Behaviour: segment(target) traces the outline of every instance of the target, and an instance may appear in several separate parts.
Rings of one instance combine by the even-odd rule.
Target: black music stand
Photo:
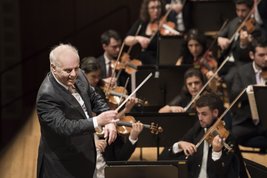
[[[156,135],[155,134],[151,134],[150,130],[146,129],[143,130],[139,137],[137,144],[138,147],[157,147],[157,158],[159,158],[159,147],[169,147],[177,141],[182,138],[182,137],[194,124],[197,120],[196,118],[197,118],[195,113],[130,113],[129,115],[133,116],[136,120],[141,122],[145,124],[151,124],[152,122],[163,128],[163,132]]]
[[[180,91],[184,83],[184,79],[183,79],[185,71],[192,66],[190,65],[183,66],[142,66],[138,67],[138,71],[134,75],[132,81],[135,81],[135,84],[132,84],[132,86],[138,86],[151,72],[153,75],[136,93],[136,97],[148,101],[149,107],[153,107],[157,108],[161,107],[165,105],[173,99]],[[146,110],[146,107],[141,108],[137,111],[141,112]],[[132,90],[136,89],[134,87]]]
[[[179,160],[173,161],[169,160],[171,161],[119,161],[107,162],[107,166],[108,165],[105,169],[105,177],[108,178],[119,178],[123,177],[132,178],[181,178],[186,178],[188,173],[187,172],[187,165],[185,160]]]
[[[183,36],[160,36],[158,40],[158,57],[159,65],[175,65],[177,61],[178,58],[180,57],[182,49],[182,45],[183,41],[184,41]]]
[[[260,121],[264,128],[267,128],[267,112],[266,107],[267,91],[267,86],[253,86],[254,93],[257,109],[259,116]]]

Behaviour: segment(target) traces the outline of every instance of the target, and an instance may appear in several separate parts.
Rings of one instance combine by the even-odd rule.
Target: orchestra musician
[[[140,12],[140,16],[138,20],[133,24],[128,33],[124,41],[127,46],[132,46],[137,45],[142,49],[139,55],[134,58],[136,58],[140,59],[144,66],[145,65],[151,65],[156,64],[157,46],[157,38],[156,34],[157,34],[159,30],[159,26],[160,18],[164,15],[165,11],[164,4],[162,0],[143,0],[141,5]]]
[[[97,58],[98,63],[100,64],[101,70],[101,77],[105,82],[106,83],[111,85],[112,86],[120,85],[124,85],[129,75],[127,74],[123,71],[121,71],[119,78],[116,78],[115,74],[116,74],[115,68],[115,64],[122,46],[122,41],[121,37],[117,31],[113,30],[107,30],[101,34],[101,44],[104,51],[102,55]],[[125,87],[129,87],[131,86],[127,86]]]
[[[206,131],[213,126],[213,125],[218,118],[223,112],[223,103],[219,96],[213,93],[205,93],[199,97],[199,98],[196,102],[196,108],[198,115],[198,120],[190,130],[185,134],[181,140],[173,144],[166,155],[168,159],[177,159],[183,154],[188,157],[187,163],[188,165],[188,177],[193,178],[236,178],[240,177],[240,165],[241,157],[234,139],[231,134],[226,138],[222,138],[218,135],[214,135],[214,136],[210,144],[205,140],[197,147],[199,142],[205,134]],[[223,142],[230,143],[232,145],[234,152],[228,152],[224,149]]]
[[[228,23],[227,25],[218,35],[217,41],[220,48],[224,51],[221,58],[219,62],[228,57],[228,61],[227,62],[220,73],[223,79],[226,83],[229,89],[231,88],[232,82],[236,69],[244,64],[249,63],[250,61],[249,53],[251,40],[253,34],[264,33],[264,31],[256,21],[254,22],[253,16],[249,16],[254,10],[254,6],[253,0],[234,0],[236,13],[237,16]],[[249,20],[245,21],[240,31],[236,31],[240,26],[245,19]],[[230,95],[230,91],[229,92]]]
[[[184,87],[183,87],[181,92],[167,105],[166,105],[159,110],[159,113],[163,113],[170,112],[174,113],[181,112],[185,112],[184,109],[189,102],[196,96],[203,86],[206,80],[205,79],[203,75],[198,69],[192,68],[186,71],[184,75]],[[193,109],[194,108],[191,108],[191,112]]]
[[[185,64],[192,64],[197,68],[199,68],[204,75],[209,79],[214,73],[213,73],[217,68],[217,63],[216,59],[212,56],[211,52],[207,52],[207,56],[204,56],[207,51],[207,40],[205,36],[199,31],[195,29],[191,29],[186,35],[185,40],[183,47],[181,56],[178,58],[176,64],[177,66]]]
[[[252,62],[244,65],[238,69],[234,78],[232,88],[233,98],[239,94],[242,90],[250,85],[259,84],[264,85],[266,81],[261,75],[262,69],[267,67],[267,40],[263,38],[253,41],[253,45],[252,49],[249,54]],[[257,121],[253,121],[252,118],[249,104],[247,96],[241,98],[240,104],[238,104],[236,109],[233,112],[233,126],[232,124],[233,131],[233,135],[236,137],[239,144],[245,144],[249,140],[257,137],[262,139],[254,139],[254,143],[253,143],[255,147],[259,147],[265,149],[267,148],[267,128],[263,128],[262,124],[259,120]],[[265,117],[260,119],[266,119]]]
[[[113,143],[108,145],[106,140],[95,135],[95,142],[97,154],[96,169],[94,174],[94,178],[105,178],[104,170],[106,166],[106,161],[124,161],[128,160],[134,151],[135,150],[139,134],[143,131],[143,124],[139,122],[135,122],[137,123],[132,123],[132,128],[129,135],[125,135],[119,134]],[[98,83],[101,83],[101,69],[99,64],[94,57],[86,57],[81,60],[81,69],[84,71],[89,82],[95,89],[95,91],[101,94],[102,96],[105,95],[101,88],[101,85]],[[122,118],[125,114],[129,112],[136,103],[136,98],[131,98],[126,104],[124,109],[118,113],[118,118]]]

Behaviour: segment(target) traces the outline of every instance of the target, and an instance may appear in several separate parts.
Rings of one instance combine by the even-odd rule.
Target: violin
[[[121,118],[120,121],[116,122],[117,126],[117,132],[120,134],[124,134],[122,135],[129,134],[131,131],[132,123],[135,123],[136,121],[134,117],[132,116],[125,116]],[[149,126],[149,124],[143,124],[144,128],[149,129],[152,134],[158,134],[163,132],[163,128],[157,124],[156,124],[152,122]]]
[[[205,76],[207,72],[212,71],[213,71],[213,72],[217,70],[218,64],[215,58],[213,57],[211,52],[209,51],[208,51],[199,59],[201,60],[198,60],[194,63],[195,67],[200,68],[201,71]]]
[[[176,35],[180,35],[180,31],[179,33],[176,29],[175,31],[175,23],[170,21],[166,21],[166,20],[162,18],[159,22],[154,22],[149,24],[148,28],[150,28],[150,29],[154,35],[155,34],[159,31],[161,33],[159,34],[163,36]]]
[[[250,17],[250,18],[246,20],[243,26],[240,31],[240,32],[244,31],[248,31],[246,32],[250,34],[255,30],[256,26],[256,21],[254,17]]]
[[[128,93],[125,87],[117,86],[115,87],[114,87],[105,92],[106,97],[110,108],[113,109],[114,109],[122,102],[124,98],[122,96],[127,94]],[[115,93],[118,95],[112,94],[110,93]]]
[[[126,73],[131,74],[136,72],[137,71],[137,67],[142,65],[142,62],[140,60],[136,59],[130,59],[130,57],[128,53],[123,53],[122,58],[121,56],[121,61],[112,61],[111,67],[114,68],[116,69],[114,70],[122,70],[124,69]]]

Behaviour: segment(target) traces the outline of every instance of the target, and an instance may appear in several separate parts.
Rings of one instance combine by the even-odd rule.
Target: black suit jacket
[[[101,78],[106,78],[107,74],[106,65],[104,55],[102,55],[97,58],[97,62],[99,63],[101,70]]]
[[[234,100],[242,91],[244,89],[249,85],[256,84],[256,79],[255,75],[256,75],[251,62],[251,63],[246,64],[239,68],[236,73],[233,81],[232,88],[232,93],[233,97],[232,100]],[[243,94],[240,100],[238,101],[240,102],[239,104],[235,104],[236,107],[233,108],[234,119],[233,120],[233,125],[238,125],[248,120],[249,118],[251,121],[251,115],[250,108],[247,96],[246,94]]]
[[[95,131],[92,119],[87,119],[83,110],[75,98],[61,85],[56,81],[53,75],[49,73],[40,87],[37,97],[37,111],[41,129],[41,138],[39,148],[37,175],[37,177],[47,177],[51,178],[58,177],[70,178],[72,177],[87,178],[92,177],[95,169],[96,151],[93,134]],[[85,103],[85,106],[90,118],[92,118],[92,110],[96,113],[100,113],[109,109],[107,105],[88,83],[84,74],[79,69],[77,80],[75,84],[76,88],[80,94]]]
[[[237,155],[234,153],[229,153],[224,150],[222,151],[222,155],[220,159],[216,161],[213,161],[212,156],[212,147],[209,147],[208,157],[207,164],[207,173],[209,178],[237,178],[239,174],[239,161]],[[203,154],[203,144],[204,146],[203,142],[198,148],[196,153],[193,155],[188,157],[188,177],[193,178],[198,178],[200,172]],[[197,144],[204,135],[204,129],[200,126],[199,122],[196,122],[192,128],[188,131],[182,139],[182,141],[186,141],[195,144]],[[179,154],[174,155],[170,148],[170,156],[174,158],[175,157],[180,157],[183,152]],[[233,139],[229,136],[226,142],[235,144],[234,143]]]

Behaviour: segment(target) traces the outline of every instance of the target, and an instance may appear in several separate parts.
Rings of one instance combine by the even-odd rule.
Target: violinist
[[[203,74],[209,79],[213,74],[213,73],[217,68],[217,63],[216,59],[212,56],[211,52],[208,52],[205,57],[204,54],[206,52],[207,48],[207,40],[205,36],[199,31],[195,29],[191,29],[187,34],[184,42],[181,56],[178,59],[176,63],[177,66],[185,64],[193,64],[195,67],[200,69]]]
[[[96,170],[93,178],[104,178],[104,169],[106,166],[106,161],[124,161],[128,160],[135,149],[139,134],[143,131],[143,124],[139,122],[135,122],[137,123],[132,123],[132,128],[128,136],[124,135],[118,135],[116,139],[112,144],[108,145],[106,140],[100,139],[95,134],[95,142],[97,151],[97,155]],[[87,57],[82,59],[81,64],[81,69],[84,71],[89,82],[95,89],[99,94],[99,91],[103,97],[104,93],[99,86],[101,82],[101,70],[99,65],[94,57]],[[118,113],[118,118],[124,117],[125,113],[129,112],[137,102],[135,98],[131,98],[126,104],[124,109]]]
[[[135,58],[140,59],[143,65],[151,65],[156,64],[157,46],[157,39],[155,34],[157,34],[158,30],[158,25],[160,21],[160,18],[164,15],[165,11],[164,5],[162,0],[143,0],[141,6],[140,13],[140,17],[133,25],[130,29],[124,41],[127,46],[132,46],[137,45],[141,52],[136,56],[134,56]],[[139,31],[136,36],[136,33],[140,27]]]
[[[267,128],[264,128],[260,120],[253,120],[251,114],[250,106],[249,105],[248,98],[246,95],[240,99],[240,104],[238,104],[233,112],[233,134],[237,139],[238,143],[242,145],[246,144],[248,140],[252,140],[254,147],[258,147],[267,150]],[[244,65],[238,69],[235,75],[231,93],[233,94],[232,98],[236,97],[242,90],[250,85],[256,85],[254,84],[264,85],[266,82],[264,78],[261,73],[267,66],[267,43],[266,38],[262,37],[257,40],[256,39],[252,42],[253,46],[249,54],[252,62]],[[259,138],[261,139],[254,139]]]
[[[167,113],[171,112],[172,113],[185,112],[184,109],[189,102],[196,96],[203,86],[206,80],[202,73],[197,69],[193,68],[191,68],[186,71],[184,75],[184,87],[183,87],[181,92],[167,105],[166,105],[159,110],[159,113]],[[195,109],[191,108],[190,111],[192,111]]]
[[[229,57],[229,59],[225,66],[222,69],[221,74],[228,87],[231,88],[232,82],[236,69],[245,64],[250,62],[249,51],[253,33],[254,34],[263,33],[265,31],[261,29],[259,24],[255,21],[253,17],[254,13],[253,13],[255,9],[254,6],[253,0],[235,0],[234,3],[235,3],[236,17],[230,21],[227,25],[218,35],[217,41],[220,48],[225,51],[220,62],[225,58]],[[247,19],[243,24],[240,31],[236,31],[240,26],[245,19]],[[253,16],[248,16],[251,14]]]
[[[117,80],[115,74],[116,74],[114,68],[115,62],[119,54],[121,48],[122,42],[121,37],[118,32],[117,32],[113,30],[108,30],[104,32],[103,32],[101,36],[101,41],[102,47],[104,51],[103,55],[99,56],[97,60],[100,65],[101,69],[101,77],[104,81],[112,86],[119,85],[124,85],[126,80],[128,76],[123,70],[117,82]]]
[[[209,129],[223,112],[223,102],[216,94],[212,93],[207,93],[200,96],[200,97],[196,102],[196,108],[198,115],[198,121],[194,125],[184,136],[181,140],[173,144],[173,145],[169,150],[169,155],[172,159],[176,159],[180,154],[184,153],[184,155],[188,156],[188,177],[195,178],[231,178],[246,177],[239,172],[240,168],[241,161],[239,153],[234,140],[231,135],[227,138],[222,138],[218,135],[214,135],[213,139],[210,144],[206,140],[200,144],[198,148],[197,148],[196,144],[201,140],[205,133],[207,129]],[[227,152],[223,146],[223,142],[230,143],[234,145],[234,152]]]

